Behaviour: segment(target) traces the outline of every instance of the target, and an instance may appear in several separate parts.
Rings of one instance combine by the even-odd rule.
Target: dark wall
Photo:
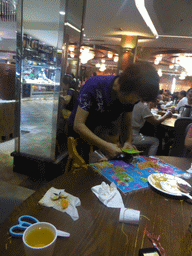
[[[15,64],[12,64],[0,63],[0,99],[7,100],[11,100],[15,99]]]

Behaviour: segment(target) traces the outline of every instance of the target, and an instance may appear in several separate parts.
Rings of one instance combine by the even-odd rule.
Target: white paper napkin
[[[92,192],[96,195],[101,202],[108,207],[113,208],[124,208],[124,204],[120,193],[117,189],[116,185],[112,182],[110,185],[110,186],[104,182],[102,182],[101,185],[98,185],[91,188]]]
[[[52,207],[57,210],[62,211],[60,212],[65,212],[71,216],[71,217],[74,221],[79,219],[79,215],[76,207],[81,205],[81,202],[79,198],[72,195],[64,191],[66,190],[62,189],[57,189],[53,187],[51,187],[46,193],[43,197],[39,202],[39,204],[44,205],[42,206]],[[60,193],[60,191],[63,196],[67,196],[67,198],[65,198],[69,201],[69,205],[68,208],[64,209],[61,207],[60,199],[58,200],[53,201],[51,198],[54,194],[54,193],[58,194]]]

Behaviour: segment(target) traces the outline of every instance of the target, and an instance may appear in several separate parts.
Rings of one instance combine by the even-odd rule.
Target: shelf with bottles
[[[23,39],[23,56],[24,60],[30,60],[42,63],[52,64],[56,64],[57,54],[57,50],[55,47],[47,45],[43,42],[38,41],[40,40],[35,39],[30,36],[26,34],[24,34]]]

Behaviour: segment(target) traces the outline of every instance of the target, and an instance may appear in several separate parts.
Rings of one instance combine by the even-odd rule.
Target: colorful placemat
[[[185,172],[171,165],[166,163],[159,159],[155,157],[134,156],[131,165],[121,160],[113,160],[106,162],[94,163],[90,165],[110,181],[115,183],[118,188],[124,193],[130,192],[130,191],[139,189],[144,188],[149,186],[148,181],[148,176],[153,173],[157,173],[160,172],[172,175],[179,175]]]

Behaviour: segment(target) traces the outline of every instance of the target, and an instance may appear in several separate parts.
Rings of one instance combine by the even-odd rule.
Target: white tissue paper
[[[71,217],[74,221],[79,219],[79,215],[76,207],[81,205],[81,202],[79,198],[72,195],[64,191],[66,190],[62,189],[57,189],[53,187],[51,187],[46,193],[43,197],[39,202],[39,204],[40,204],[47,207],[53,207],[53,208],[62,212],[65,212],[71,216]],[[60,193],[60,191],[63,196],[68,197],[66,198],[69,202],[69,204],[68,208],[64,209],[61,206],[60,199],[58,200],[54,200],[54,202],[51,198],[54,194],[54,193],[58,194]]]
[[[91,188],[92,192],[96,195],[101,202],[108,207],[113,208],[124,208],[124,204],[121,196],[119,191],[117,189],[116,185],[112,182],[110,185],[110,186],[104,182],[102,182],[101,185],[98,185]]]
[[[119,218],[119,222],[122,222],[132,224],[137,224],[139,223],[140,215],[140,211],[138,211],[133,209],[125,208],[121,208]]]

